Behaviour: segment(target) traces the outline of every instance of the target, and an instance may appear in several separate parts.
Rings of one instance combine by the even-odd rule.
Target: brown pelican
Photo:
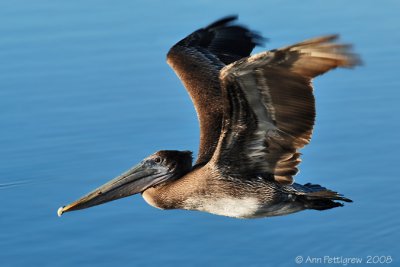
[[[202,211],[220,215],[241,218],[252,218],[283,215],[307,209],[324,210],[344,205],[340,202],[352,202],[342,195],[318,185],[309,183],[302,185],[294,182],[293,176],[298,172],[297,166],[300,162],[299,150],[310,142],[315,118],[315,104],[311,82],[313,78],[337,67],[352,67],[359,63],[358,57],[350,51],[349,45],[335,43],[337,36],[333,35],[314,38],[300,43],[249,56],[255,46],[262,43],[263,37],[243,26],[235,24],[236,16],[229,16],[194,32],[174,45],[168,53],[167,60],[185,86],[195,106],[200,124],[200,146],[197,160],[192,167],[192,151],[158,151],[131,169],[76,201],[59,209],[58,214],[90,207],[135,194],[140,193],[148,204],[161,209],[181,209]]]

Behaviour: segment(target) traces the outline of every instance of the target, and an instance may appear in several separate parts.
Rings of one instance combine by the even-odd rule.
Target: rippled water
[[[399,143],[399,61],[400,25],[398,1],[260,1],[251,2],[211,1],[139,2],[127,1],[4,1],[0,3],[0,240],[0,266],[198,266],[206,264],[213,266],[295,266],[295,257],[362,257],[365,264],[366,256],[391,256],[394,260],[393,266],[400,261],[399,246],[400,231],[397,166]],[[171,45],[192,31],[222,16],[239,13],[241,22],[259,31],[270,40],[266,47],[274,48],[321,34],[340,33],[343,41],[355,44],[355,50],[362,55],[365,65],[352,71],[342,70],[332,72],[315,81],[318,114],[314,137],[310,146],[303,150],[303,161],[297,181],[319,183],[342,193],[356,201],[344,207],[323,212],[307,211],[288,216],[253,220],[237,220],[197,212],[179,211],[162,211],[149,207],[139,195],[58,218],[55,213],[58,207],[73,200],[123,171],[158,149],[188,149],[196,151],[198,143],[198,126],[192,105],[179,81],[165,62],[165,55]]]

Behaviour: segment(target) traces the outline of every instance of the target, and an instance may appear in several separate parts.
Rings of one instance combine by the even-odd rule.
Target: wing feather
[[[185,86],[194,104],[198,117],[200,125],[200,143],[198,157],[196,163],[199,164],[206,163],[212,156],[216,147],[221,130],[222,125],[223,103],[219,77],[220,70],[226,65],[248,56],[256,45],[262,42],[262,38],[257,34],[242,26],[231,24],[238,17],[230,16],[219,20],[202,29],[197,30],[180,41],[171,48],[167,55],[167,62],[174,70]]]
[[[350,51],[350,46],[334,43],[337,35],[332,35],[312,39],[280,49],[264,52],[235,62],[221,69],[220,79],[222,87],[222,98],[224,99],[223,124],[218,144],[212,159],[212,164],[231,175],[239,175],[243,177],[249,177],[268,174],[278,182],[285,184],[293,182],[293,177],[298,171],[297,166],[300,161],[300,149],[310,142],[315,118],[315,102],[311,82],[313,78],[337,67],[351,67],[359,63],[358,57]]]

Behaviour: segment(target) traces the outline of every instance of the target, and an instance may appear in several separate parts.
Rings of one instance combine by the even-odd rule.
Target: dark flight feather
[[[217,165],[220,170],[244,177],[251,177],[267,173],[272,174],[276,181],[283,184],[293,183],[293,177],[298,171],[297,166],[300,161],[299,149],[308,144],[311,138],[315,117],[315,103],[311,81],[314,77],[337,67],[351,67],[359,63],[357,56],[351,53],[348,45],[332,43],[337,37],[333,35],[313,39],[284,48],[265,52],[240,60],[229,65],[222,69],[220,78],[223,90],[224,108],[224,116],[222,132],[212,162]]]
[[[198,117],[200,125],[200,145],[196,164],[206,164],[213,155],[221,131],[223,106],[222,96],[219,78],[220,70],[226,65],[245,57],[249,56],[254,47],[262,42],[262,38],[256,33],[242,26],[232,25],[233,21],[238,18],[235,16],[230,16],[219,20],[202,29],[197,30],[180,41],[171,48],[167,56],[167,61],[174,70],[185,86],[194,104]]]

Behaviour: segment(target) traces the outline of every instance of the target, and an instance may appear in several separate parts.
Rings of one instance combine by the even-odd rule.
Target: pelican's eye
[[[162,160],[161,157],[158,156],[154,158],[154,162],[157,163],[161,163]]]

